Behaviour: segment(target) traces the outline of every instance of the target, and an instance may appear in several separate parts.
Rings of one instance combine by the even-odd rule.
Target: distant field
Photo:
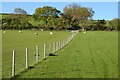
[[[39,44],[39,55],[40,63],[39,63],[33,67],[35,68],[30,69],[25,72],[21,73],[18,77],[23,78],[117,78],[118,76],[118,33],[116,32],[112,32],[98,31],[88,32],[85,34],[81,32],[77,34],[77,36],[64,48],[58,52],[57,51],[57,56],[50,56],[45,60],[43,60],[43,44],[46,43],[47,49],[48,52],[49,48],[49,44],[58,41],[66,39],[67,37],[71,35],[71,33],[70,32],[62,31],[53,31],[53,35],[49,35],[50,31],[32,31],[26,30],[28,31],[21,31],[24,33],[19,33],[18,30],[13,30],[11,31],[9,30],[2,34],[2,52],[3,50],[2,59],[2,73],[4,78],[8,78],[11,77],[12,54],[12,50],[15,49],[16,51],[16,73],[18,73],[24,70],[25,68],[25,48],[27,47],[29,50],[29,63],[32,67],[35,62],[35,46]],[[39,36],[37,36],[33,33],[37,32]]]
[[[57,56],[52,56],[36,65],[35,65],[33,69],[28,70],[28,71],[21,74],[17,77],[24,78],[118,78],[118,33],[116,32],[111,32],[98,31],[94,32],[88,32],[85,34],[81,32],[74,38],[72,42],[71,42],[62,50],[58,52],[57,51]],[[63,36],[62,34],[61,36]]]
[[[11,73],[12,59],[12,51],[13,49],[16,50],[16,73],[18,73],[24,69],[25,69],[25,48],[28,48],[29,52],[29,63],[31,67],[35,62],[35,49],[36,45],[39,45],[39,59],[42,60],[43,58],[43,45],[45,42],[46,46],[48,52],[49,48],[49,44],[54,42],[56,41],[60,41],[65,39],[71,35],[71,33],[70,32],[62,31],[52,31],[53,33],[54,34],[50,35],[50,31],[35,31],[23,30],[22,33],[19,33],[18,30],[7,30],[7,32],[6,30],[4,34],[3,31],[1,32],[3,33],[2,36],[2,60],[3,58],[2,62],[2,66],[3,70],[2,69],[2,74],[4,78],[7,77],[5,78],[11,77]],[[37,34],[39,35],[35,35],[35,32],[39,33]]]

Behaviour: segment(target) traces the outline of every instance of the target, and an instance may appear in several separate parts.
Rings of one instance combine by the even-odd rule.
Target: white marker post
[[[69,42],[69,38],[68,36],[67,45]]]
[[[46,45],[44,43],[44,60],[46,57]]]
[[[60,41],[58,41],[58,51],[60,48]]]
[[[63,48],[65,45],[65,41],[63,39]]]
[[[55,42],[55,53],[57,50],[57,42]]]
[[[51,48],[52,44],[50,44],[49,47],[49,53],[51,53]]]
[[[56,43],[56,51],[58,51],[58,40]]]
[[[65,46],[66,44],[66,38],[65,40]]]
[[[64,40],[62,40],[62,45],[64,48]]]
[[[56,42],[54,42],[54,54],[56,51]]]
[[[71,35],[71,41],[73,39],[73,35]]]
[[[59,46],[61,50],[61,41],[59,42],[60,46]]]
[[[62,40],[61,42],[61,50],[62,48]]]
[[[67,43],[67,40],[65,40],[65,47]]]
[[[56,43],[55,41],[54,50],[55,50],[54,53],[56,52]]]
[[[69,38],[69,43],[71,40],[71,35]]]
[[[59,51],[60,49],[60,40],[59,42]]]
[[[61,42],[61,50],[62,48],[62,40]]]
[[[55,43],[53,43],[53,55],[54,53],[55,48],[54,50],[55,47]]]
[[[36,45],[36,63],[40,62],[39,61],[38,52],[38,45]]]
[[[26,48],[26,69],[28,69],[28,48]]]
[[[70,41],[70,36],[68,39],[68,44]]]
[[[12,76],[15,76],[15,50],[13,50],[13,56],[12,67]]]
[[[68,45],[69,42],[69,38],[68,36],[67,43]]]

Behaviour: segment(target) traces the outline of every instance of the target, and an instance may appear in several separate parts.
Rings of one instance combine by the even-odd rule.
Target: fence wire
[[[45,57],[49,57],[50,54],[54,54],[60,50],[64,47],[74,38],[77,33],[72,33],[72,35],[71,35],[65,39],[63,40],[53,42],[49,44],[45,43],[47,44],[43,43],[45,44],[38,44],[33,48],[35,49],[31,48],[28,47],[28,60],[27,64],[28,62],[28,67],[30,67],[37,63],[38,62],[42,61],[44,58]],[[21,53],[19,52],[16,51],[15,56],[15,74],[14,76],[18,74],[22,71],[26,69],[26,52],[24,49],[24,53],[22,53],[23,54],[25,55],[21,55]],[[12,64],[12,54],[9,54],[11,59],[9,60],[11,61],[7,61],[6,57],[4,61],[3,59],[3,65],[6,64],[7,64],[6,66],[2,66],[2,76],[4,76],[4,78],[8,78],[12,76],[12,67],[13,69]],[[35,60],[39,59],[38,60],[38,61]],[[36,48],[37,45],[37,50]]]

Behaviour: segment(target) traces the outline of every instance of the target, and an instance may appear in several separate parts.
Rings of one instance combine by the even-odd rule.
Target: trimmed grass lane
[[[65,48],[55,54],[57,54],[57,56],[49,56],[49,58],[40,62],[31,69],[19,75],[18,78],[20,77],[21,78],[117,78],[118,76],[118,33],[116,32],[109,32],[100,31],[96,32],[88,32],[85,34],[80,32],[73,40],[73,41],[68,44]]]

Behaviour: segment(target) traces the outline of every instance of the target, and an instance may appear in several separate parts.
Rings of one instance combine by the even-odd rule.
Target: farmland
[[[88,31],[88,32],[84,34],[83,32],[78,33],[72,41],[66,46],[61,50],[56,53],[57,56],[49,56],[46,60],[42,60],[37,64],[33,66],[33,68],[19,74],[20,75],[16,77],[19,78],[117,78],[118,76],[118,33],[116,32],[96,31],[90,32],[92,31]],[[60,31],[54,31],[52,36],[48,33],[50,32],[48,31],[41,32],[37,31],[40,34],[37,36],[33,35],[36,31],[23,31],[23,33],[21,34],[17,32],[19,31],[6,31],[6,32],[3,36],[3,77],[10,77],[11,73],[11,69],[12,55],[12,51],[14,48],[17,52],[17,54],[16,56],[18,57],[16,62],[18,62],[17,65],[21,64],[22,61],[23,63],[19,67],[21,68],[17,68],[19,66],[15,67],[19,70],[24,69],[25,65],[24,58],[25,56],[25,48],[28,47],[29,51],[29,55],[31,55],[29,63],[32,64],[35,62],[34,52],[35,54],[35,48],[36,44],[39,44],[41,50],[44,43],[48,44],[54,42],[58,40],[62,40],[66,38],[71,34],[70,32]],[[42,51],[40,51],[40,54],[42,55]],[[40,57],[41,58],[42,56],[41,55]],[[5,73],[6,71],[7,73],[7,74]]]
[[[25,48],[28,48],[29,52],[29,66],[32,66],[35,62],[35,48],[37,44],[39,47],[39,56],[40,62],[43,58],[43,46],[44,42],[46,44],[46,48],[48,49],[46,49],[48,52],[49,47],[48,47],[50,43],[52,43],[56,41],[60,41],[65,39],[72,34],[70,32],[62,31],[52,31],[53,33],[52,35],[48,34],[51,32],[49,31],[42,31],[44,32],[37,30],[39,31],[36,31],[22,30],[22,34],[21,32],[20,34],[18,30],[6,30],[5,33],[2,34],[2,52],[3,50],[2,59],[2,73],[3,77],[5,77],[7,78],[11,77],[12,63],[12,50],[16,50],[16,73],[18,73],[23,70],[25,69]],[[39,33],[37,34],[39,35],[35,35],[35,32]]]

